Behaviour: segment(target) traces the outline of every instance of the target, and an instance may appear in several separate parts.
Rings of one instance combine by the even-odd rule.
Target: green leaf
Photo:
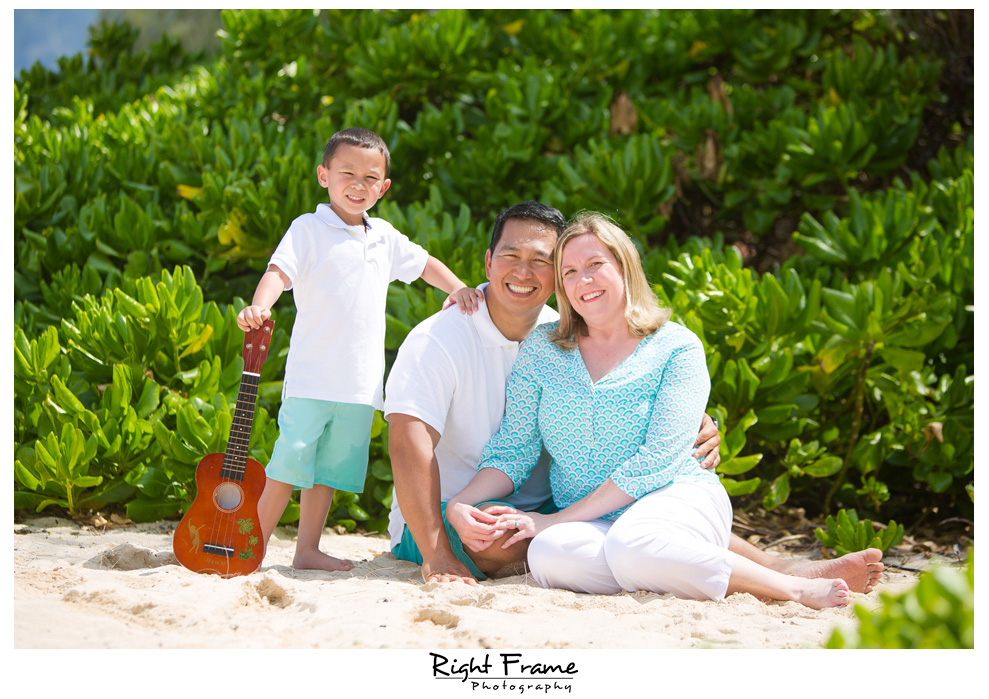
[[[789,474],[784,473],[777,477],[771,484],[763,499],[763,506],[768,510],[772,510],[784,503],[788,499],[790,492],[790,481]]]
[[[720,462],[717,468],[717,472],[727,475],[736,475],[744,473],[755,467],[761,461],[763,454],[753,454],[742,457],[737,457],[724,461]]]
[[[181,513],[181,508],[177,502],[169,501],[155,501],[149,500],[137,499],[130,502],[126,505],[127,516],[135,522],[152,522],[176,516]]]
[[[145,382],[140,396],[135,407],[136,414],[142,418],[146,418],[152,414],[159,404],[160,387],[153,381],[148,378]]]
[[[729,496],[733,497],[751,494],[757,490],[762,481],[758,476],[754,478],[740,481],[722,477],[721,481]]]
[[[803,468],[807,474],[816,477],[825,477],[833,475],[841,469],[844,460],[837,456],[826,456]]]
[[[13,499],[13,508],[16,510],[29,509],[40,511],[47,504],[59,504],[47,496],[37,493],[18,490],[15,489]]]
[[[199,335],[190,341],[180,355],[180,357],[185,357],[195,353],[202,349],[211,336],[212,336],[213,330],[212,326],[205,325]]]

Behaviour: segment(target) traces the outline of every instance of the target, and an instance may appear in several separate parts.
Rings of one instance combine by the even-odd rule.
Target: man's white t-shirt
[[[297,312],[292,332],[283,385],[283,398],[296,397],[368,405],[382,410],[382,386],[384,369],[385,309],[388,284],[396,279],[408,283],[421,277],[429,254],[381,218],[365,218],[365,225],[351,226],[345,224],[327,204],[319,204],[315,213],[303,215],[294,220],[270,259],[289,277]]]
[[[490,436],[500,428],[505,406],[506,386],[520,343],[506,339],[492,322],[485,302],[471,315],[464,314],[455,306],[429,317],[413,329],[402,345],[390,372],[386,388],[385,417],[398,412],[420,419],[438,432],[440,438],[435,450],[440,476],[441,499],[444,503],[461,491],[475,475],[481,453]],[[551,496],[546,459],[543,459],[519,492],[503,499],[522,510],[539,508]],[[394,495],[389,525],[392,548],[400,541],[406,524]],[[539,316],[539,324],[559,319],[556,311],[546,305]]]

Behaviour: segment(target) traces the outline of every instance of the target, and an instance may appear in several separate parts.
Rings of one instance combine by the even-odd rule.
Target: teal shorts
[[[444,526],[454,554],[467,568],[474,577],[479,580],[486,580],[487,576],[479,570],[464,549],[463,544],[457,532],[448,521],[445,514],[447,503],[441,503],[441,510]],[[407,525],[403,531],[400,543],[393,548],[392,552],[398,559],[412,562],[418,565],[422,565],[423,561],[420,551]],[[559,510],[551,498],[550,499],[536,511],[545,514],[551,514]],[[502,505],[515,507],[507,503],[496,501],[481,503],[487,505]]]
[[[366,476],[371,425],[374,411],[371,406],[303,398],[290,397],[283,400],[278,415],[279,436],[275,444],[270,462],[265,469],[268,478],[293,485],[297,489],[308,489],[318,484],[350,492],[362,492]]]

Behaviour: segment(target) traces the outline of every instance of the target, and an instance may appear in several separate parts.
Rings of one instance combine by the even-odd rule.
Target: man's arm
[[[721,440],[717,425],[709,415],[705,414],[702,418],[701,427],[694,445],[695,449],[694,454],[695,458],[702,459],[701,467],[708,470],[716,468],[720,461],[719,447]]]
[[[441,436],[436,430],[420,419],[402,413],[391,413],[389,417],[389,447],[396,495],[402,514],[423,558],[422,572],[425,582],[462,582],[473,585],[477,584],[472,574],[455,556],[447,536],[441,513],[440,476],[434,450]]]

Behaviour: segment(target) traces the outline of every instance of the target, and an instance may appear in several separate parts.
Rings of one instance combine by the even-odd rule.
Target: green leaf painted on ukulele
[[[238,527],[241,534],[248,534],[252,532],[255,526],[253,520],[244,518],[237,520]]]
[[[259,542],[259,538],[255,536],[250,536],[249,539],[249,544],[252,546],[257,545]]]
[[[255,557],[253,550],[250,547],[239,553],[239,558],[243,560],[254,559]]]

